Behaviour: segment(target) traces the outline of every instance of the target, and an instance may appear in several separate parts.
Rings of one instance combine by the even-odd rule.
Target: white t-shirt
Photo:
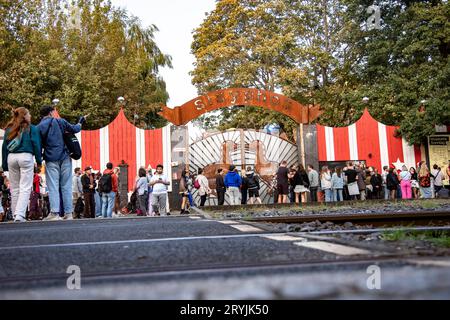
[[[160,194],[167,193],[168,188],[166,187],[168,186],[162,183],[157,183],[153,185],[153,189],[152,193],[155,194]],[[155,173],[151,179],[150,181],[151,183],[154,182],[158,181],[167,182],[167,178],[164,174],[158,175],[160,174]]]
[[[441,170],[434,170],[433,169],[432,174],[435,178],[434,179],[434,185],[439,186],[443,186],[443,174]]]

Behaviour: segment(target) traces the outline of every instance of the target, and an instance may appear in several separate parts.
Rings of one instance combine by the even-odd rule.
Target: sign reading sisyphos
[[[183,125],[205,113],[218,109],[233,106],[253,106],[260,107],[282,113],[290,117],[298,123],[309,123],[318,117],[322,112],[319,105],[311,105],[307,106],[303,105],[298,102],[283,95],[264,90],[251,88],[230,88],[211,92],[196,98],[178,107],[173,108],[164,107],[160,115],[176,125]]]

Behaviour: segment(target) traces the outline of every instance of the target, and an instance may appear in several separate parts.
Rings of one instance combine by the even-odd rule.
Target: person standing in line
[[[364,168],[360,163],[356,168],[356,173],[357,171],[358,177],[357,182],[360,194],[360,200],[366,200],[366,182],[365,184],[366,174]]]
[[[225,194],[226,189],[225,187],[223,174],[224,174],[222,167],[217,170],[216,181],[216,191],[218,199],[218,205],[220,206],[224,204]]]
[[[358,181],[358,174],[354,167],[352,161],[348,162],[344,172],[345,176],[346,176],[349,195],[351,200],[356,200],[358,195],[359,195],[359,189],[357,181]]]
[[[152,190],[152,186],[150,185],[151,179],[153,175],[153,170],[151,165],[149,164],[147,168],[147,172],[148,190],[148,194],[146,206],[147,210],[147,215],[150,216],[154,216],[153,211],[152,204],[151,206]]]
[[[278,202],[279,203],[287,203],[287,199],[289,192],[289,186],[288,175],[289,171],[287,167],[287,161],[283,160],[280,165],[276,173],[277,179]]]
[[[432,198],[431,183],[431,178],[430,173],[428,167],[426,163],[422,163],[420,167],[419,173],[418,176],[421,195],[422,198],[426,198],[427,199]]]
[[[103,200],[102,202],[102,197],[101,193],[98,188],[100,179],[102,175],[100,171],[100,170],[94,174],[95,180],[97,187],[95,190],[94,196],[95,204],[95,217],[98,218],[103,218],[102,211],[102,206]]]
[[[118,217],[122,215],[121,213],[120,200],[120,196],[119,189],[117,189],[117,192],[115,196],[113,213],[113,217]],[[113,173],[116,177],[118,186],[119,186],[119,177],[120,169],[121,168],[117,167],[115,169],[114,167]]]
[[[235,171],[236,167],[234,165],[230,165],[229,170],[229,172],[225,175],[224,182],[225,186],[227,189],[227,193],[230,199],[230,205],[239,205],[239,197],[240,191],[239,189],[242,183],[242,180],[239,174]]]
[[[297,171],[301,179],[301,183],[297,190],[300,194],[300,198],[302,203],[306,203],[307,201],[307,193],[311,192],[309,191],[310,186],[310,182],[308,174],[302,164],[301,164],[297,166]]]
[[[83,187],[81,181],[81,168],[78,167],[74,169],[74,174],[72,179],[72,183],[73,203],[73,207],[76,208],[76,204],[79,198],[81,198],[83,194]],[[74,210],[74,214],[73,218],[79,219],[81,213]]]
[[[412,192],[411,194],[413,199],[418,199],[419,197],[419,189],[418,176],[415,168],[413,167],[412,166],[409,170],[411,177],[411,184]]]
[[[163,173],[163,165],[157,164],[156,171],[151,180],[150,184],[153,188],[152,195],[152,202],[153,210],[156,215],[170,215],[170,213],[166,212],[166,208],[168,187],[167,187],[170,183],[167,178]]]
[[[438,165],[434,164],[433,167],[431,174],[434,180],[434,190],[435,196],[437,196],[439,192],[443,187],[443,181],[445,178],[443,173]]]
[[[140,211],[137,216],[146,216],[147,214],[147,209],[146,204],[147,206],[148,190],[148,183],[146,170],[144,168],[140,168],[138,172],[138,177],[139,177],[136,183],[136,189],[138,198],[138,202]]]
[[[390,197],[392,200],[396,199],[396,195],[399,183],[398,177],[394,169],[395,168],[389,168],[389,172],[386,178],[387,187],[390,192]]]
[[[84,175],[81,176],[81,180],[83,188],[83,193],[85,205],[84,209],[83,218],[95,218],[95,195],[94,197],[96,187],[95,178],[92,172],[92,167],[89,166],[84,169]]]
[[[313,202],[317,202],[317,194],[319,186],[319,175],[317,171],[315,170],[314,169],[313,165],[309,164],[307,167],[308,171],[308,176],[310,183],[310,191],[311,201]]]
[[[331,179],[331,187],[333,194],[333,201],[337,202],[338,201],[343,201],[344,176],[340,167],[336,167]]]
[[[383,183],[381,175],[379,174],[377,169],[375,167],[373,171],[371,174],[370,182],[372,186],[373,191],[373,195],[374,199],[381,199],[381,192],[383,187],[382,184]]]
[[[325,202],[329,202],[333,201],[332,188],[331,178],[332,179],[328,166],[323,166],[321,172],[320,176],[321,186],[321,190],[323,190],[325,194]]]
[[[179,184],[179,193],[182,199],[181,207],[181,211],[180,214],[189,214],[189,211],[187,210],[188,204],[188,193],[189,195],[188,186],[188,181],[190,177],[190,171],[186,168],[187,169],[183,170]]]
[[[7,125],[5,131],[2,149],[2,167],[4,171],[9,171],[9,177],[11,193],[11,208],[13,216],[15,222],[26,222],[26,212],[28,205],[32,188],[34,173],[34,157],[39,168],[42,163],[41,152],[42,152],[40,132],[38,128],[31,124],[31,115],[27,108],[19,107],[13,111],[13,116]]]
[[[411,187],[411,175],[406,166],[407,165],[403,165],[402,168],[400,175],[401,182],[400,183],[402,191],[402,199],[411,199],[412,196],[411,195],[412,192]]]
[[[258,204],[262,204],[262,202],[259,194],[260,186],[260,180],[258,175],[254,172],[250,166],[248,166],[246,171],[246,175],[248,187],[249,204],[254,204],[256,201]]]
[[[296,202],[296,194],[294,190],[295,188],[295,184],[293,184],[298,182],[299,181],[294,181],[293,178],[297,172],[298,170],[298,166],[296,165],[294,165],[290,167],[288,173],[288,181],[289,185],[288,187],[289,191],[288,194],[288,198],[290,203],[298,203],[300,202]]]
[[[383,173],[381,174],[382,180],[382,184],[384,192],[384,200],[388,200],[390,195],[390,192],[388,188],[387,187],[387,176],[389,173],[389,167],[387,166],[383,166]]]
[[[51,211],[45,220],[59,220],[60,208],[61,201],[60,200],[59,191],[61,190],[64,206],[64,219],[71,219],[73,211],[72,196],[72,160],[69,155],[69,151],[64,142],[64,132],[75,134],[81,131],[82,125],[85,121],[86,116],[81,117],[76,125],[72,125],[62,118],[56,118],[57,114],[54,106],[44,106],[41,110],[42,119],[38,126],[40,133],[44,150],[44,158],[46,165],[46,180],[50,202]]]
[[[246,171],[247,170],[243,169],[241,171],[241,180],[242,180],[240,188],[241,192],[241,205],[245,205],[247,203],[248,195],[248,180],[246,175]]]
[[[197,181],[199,182],[200,187],[198,190],[201,199],[200,206],[200,207],[204,207],[207,197],[211,192],[211,190],[209,187],[209,182],[206,176],[203,175],[203,169],[198,169]]]
[[[291,169],[289,169],[288,178],[290,192],[292,189],[292,193],[294,193],[294,199],[292,200],[291,196],[289,197],[292,204],[293,203],[299,204],[300,202],[300,192],[298,187],[297,186],[301,187],[300,186],[302,183],[301,178],[295,167],[291,167]],[[296,188],[298,192],[295,192]]]
[[[112,218],[114,203],[116,195],[118,191],[118,180],[116,175],[114,174],[113,165],[110,161],[106,166],[106,170],[104,170],[103,174],[99,181],[99,188],[101,192],[102,198],[102,205],[101,210],[103,218]]]

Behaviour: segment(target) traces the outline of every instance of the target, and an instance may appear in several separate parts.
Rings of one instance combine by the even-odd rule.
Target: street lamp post
[[[428,100],[421,100],[420,103],[419,110],[417,110],[421,113],[425,112],[425,105],[427,101]]]

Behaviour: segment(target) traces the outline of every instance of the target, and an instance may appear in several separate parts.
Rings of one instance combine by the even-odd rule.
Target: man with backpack
[[[71,124],[64,119],[56,118],[56,109],[52,106],[45,106],[41,108],[41,115],[42,119],[38,126],[41,136],[42,145],[44,149],[43,157],[45,161],[45,172],[51,211],[45,220],[59,220],[61,211],[60,206],[60,190],[62,195],[62,200],[64,207],[64,219],[72,219],[73,208],[72,191],[72,159],[70,158],[69,151],[65,143],[64,136],[66,132],[73,134],[80,132],[82,124],[85,122],[85,117],[81,117],[76,125]]]
[[[252,204],[256,201],[258,204],[262,204],[259,193],[260,187],[259,176],[254,172],[253,171],[251,167],[247,167],[246,173],[248,189],[248,195],[249,199],[247,203]]]
[[[106,166],[106,170],[104,170],[103,174],[100,179],[98,183],[98,190],[101,195],[102,199],[102,205],[101,210],[103,218],[112,218],[112,214],[114,206],[115,196],[118,191],[118,179],[113,170],[113,164],[109,162]]]

